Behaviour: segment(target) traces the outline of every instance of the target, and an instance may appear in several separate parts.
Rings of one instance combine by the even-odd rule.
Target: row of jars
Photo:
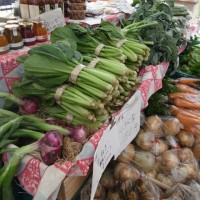
[[[8,52],[10,48],[11,49],[16,50],[21,48],[25,45],[26,46],[28,46],[36,44],[36,42],[44,42],[48,40],[48,36],[44,21],[33,21],[32,23],[28,22],[22,22],[18,24],[8,24],[4,26],[4,28],[0,27],[0,54],[4,54]]]
[[[32,18],[32,19],[36,16],[45,12],[48,12],[57,8],[61,8],[62,12],[64,12],[64,0],[20,0],[20,8],[21,16],[23,19],[27,19]]]

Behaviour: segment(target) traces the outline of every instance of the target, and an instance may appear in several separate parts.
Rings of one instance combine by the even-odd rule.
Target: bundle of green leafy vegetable
[[[95,54],[100,57],[112,59],[116,60],[116,59],[122,62],[125,62],[126,58],[126,57],[123,53],[123,51],[117,48],[110,46],[104,45],[98,53],[95,53],[97,48],[101,45],[101,43],[93,37],[93,33],[88,29],[85,28],[78,24],[74,23],[70,23],[70,25],[63,27],[59,27],[54,30],[51,34],[51,42],[54,43],[60,40],[67,39],[65,38],[75,41],[77,44],[77,50],[84,54]]]
[[[167,77],[162,80],[162,88],[155,93],[151,96],[148,102],[148,106],[144,109],[145,116],[149,116],[158,114],[159,115],[169,115],[171,114],[168,107],[169,107],[168,102],[168,97],[167,99],[168,94],[175,92],[177,92],[177,91],[176,87],[172,84],[173,81],[169,78]]]
[[[29,52],[29,56],[22,56],[17,59],[24,63],[25,77],[19,82],[13,84],[12,89],[14,94],[18,97],[22,98],[28,96],[39,97],[43,103],[40,113],[44,113],[49,117],[55,117],[62,120],[68,121],[69,124],[74,125],[83,124],[89,128],[100,127],[102,123],[108,119],[108,113],[109,114],[119,109],[128,99],[132,91],[137,87],[139,80],[137,76],[137,72],[127,68],[124,64],[118,61],[110,60],[103,58],[98,58],[93,55],[89,54],[82,56],[76,49],[76,45],[75,41],[67,39],[68,40],[60,40],[53,44],[47,45],[47,44],[32,48]],[[79,65],[84,66],[78,75],[76,83],[71,82],[70,76],[74,69]],[[59,91],[59,100],[57,100],[57,91]],[[60,88],[62,91],[60,94]]]
[[[112,23],[103,21],[102,23],[101,21],[100,27],[96,28],[94,31],[95,37],[102,42],[108,45],[115,47],[117,47],[123,51],[123,52],[127,57],[126,64],[131,62],[132,66],[141,66],[143,60],[148,60],[148,58],[150,49],[147,46],[136,40],[131,39],[127,39],[123,34],[125,34],[123,33],[131,30],[120,29],[113,24]],[[136,26],[131,28],[132,31],[135,31],[136,27]]]
[[[200,44],[195,44],[198,43],[198,40],[191,41],[193,42],[188,43],[188,47],[187,48],[180,57],[180,65],[179,70],[188,74],[193,75],[199,77],[200,77]]]
[[[172,62],[174,67],[176,68],[178,64],[177,60],[178,54],[178,47],[186,42],[182,33],[176,26],[172,19],[173,15],[172,12],[172,8],[168,4],[163,1],[155,0],[142,0],[136,12],[132,14],[132,19],[133,23],[138,23],[145,20],[149,23],[155,21],[158,23],[152,27],[146,27],[139,30],[139,36],[145,41],[151,41],[155,44],[151,48],[150,55],[148,61],[144,63],[147,65],[151,64],[155,65],[163,61],[167,61]],[[138,39],[138,35],[130,33],[126,35],[129,39],[130,38]],[[130,20],[127,22],[130,23]]]

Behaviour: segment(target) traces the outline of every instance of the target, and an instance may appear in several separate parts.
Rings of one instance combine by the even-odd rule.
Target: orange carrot
[[[183,124],[185,126],[187,126],[200,125],[200,117],[198,117],[194,118],[184,114],[179,114],[175,117],[178,118],[182,125]]]
[[[174,99],[174,104],[178,107],[185,108],[189,109],[196,110],[200,111],[200,103],[198,102],[192,102],[188,100],[184,99],[176,98],[178,99]]]
[[[192,78],[181,78],[177,80],[179,81],[178,82],[181,84],[182,84],[195,87],[195,86],[199,86],[200,84],[200,79]]]
[[[200,93],[200,91],[193,88],[189,86],[181,84],[177,83],[179,84],[175,84],[176,88],[182,92],[188,93],[195,94],[199,95]]]
[[[173,105],[170,105],[169,108],[172,112],[172,114],[176,116],[177,115],[182,113],[187,115],[190,116],[196,117],[200,117],[200,112],[198,111],[190,110],[177,107]]]
[[[177,92],[173,92],[175,93],[170,93],[168,96],[172,99],[180,98],[193,99],[200,99],[200,95],[193,94],[187,93],[182,93],[184,92],[179,93]]]
[[[200,129],[195,126],[184,126],[184,130],[185,130],[191,133],[196,136],[200,136]]]

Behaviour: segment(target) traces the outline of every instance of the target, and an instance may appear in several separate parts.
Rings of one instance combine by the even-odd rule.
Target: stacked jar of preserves
[[[9,50],[9,44],[7,39],[4,34],[4,30],[1,26],[0,29],[0,55],[7,53]]]
[[[48,36],[47,29],[46,29],[44,21],[40,20],[36,21],[33,21],[33,31],[35,34],[37,43],[38,42],[44,42],[48,40]]]
[[[48,35],[46,27],[44,21],[40,20],[34,21],[32,23],[28,22],[23,22],[19,20],[17,24],[17,20],[10,20],[6,22],[8,23],[0,23],[0,55],[5,54],[9,51],[9,49],[13,50],[17,50],[23,48],[24,44],[26,46],[31,46],[36,44],[37,43],[46,42],[48,39]]]
[[[23,19],[29,19],[29,18],[33,19],[37,16],[45,12],[48,12],[57,8],[61,8],[61,9],[64,14],[64,0],[20,0],[19,2],[21,15]]]
[[[86,4],[85,0],[69,0],[69,15],[70,19],[79,20],[85,19],[86,9]]]
[[[22,37],[24,42],[24,45],[28,46],[33,45],[36,43],[36,36],[33,30],[33,23],[25,22],[21,22],[23,23],[19,23],[20,28]]]
[[[4,35],[7,39],[9,44],[10,49],[17,50],[23,47],[24,45],[23,39],[21,35],[20,29],[18,24],[8,24],[3,28],[5,28],[4,31]]]

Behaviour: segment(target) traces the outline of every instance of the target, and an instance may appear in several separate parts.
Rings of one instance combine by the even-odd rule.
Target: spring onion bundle
[[[137,63],[138,61],[142,61],[138,63],[140,63],[141,64],[143,60],[148,60],[149,53],[150,49],[145,45],[141,43],[134,40],[128,39],[127,38],[123,36],[123,32],[121,32],[121,29],[117,28],[116,26],[109,22],[102,22],[99,27],[94,30],[94,32],[96,36],[100,41],[117,48],[121,49],[123,52],[127,57],[127,58],[126,62]],[[127,31],[133,30],[133,28],[128,30]],[[125,29],[123,30],[124,32],[125,30]]]
[[[55,43],[56,42],[67,38],[76,42],[78,51],[79,51],[84,54],[89,54],[87,53],[93,54],[100,57],[117,59],[122,62],[125,62],[126,58],[126,57],[123,53],[123,51],[117,48],[110,46],[105,45],[101,43],[93,37],[91,32],[88,32],[88,30],[81,26],[75,23],[69,23],[71,24],[65,27],[59,27],[54,30],[51,35],[51,42]]]
[[[116,84],[116,78],[113,76],[109,76],[109,74],[105,74],[104,72],[100,72],[94,69],[95,70],[88,69],[76,60],[74,56],[76,52],[72,47],[67,40],[58,43],[57,44],[51,45],[44,44],[33,48],[29,51],[30,55],[24,60],[24,68],[26,75],[39,82],[42,86],[49,87],[49,88],[53,86],[62,84],[66,82],[70,82],[80,84],[87,82],[88,85],[93,86],[95,83],[95,88],[98,88],[104,91],[112,91],[112,84]]]

